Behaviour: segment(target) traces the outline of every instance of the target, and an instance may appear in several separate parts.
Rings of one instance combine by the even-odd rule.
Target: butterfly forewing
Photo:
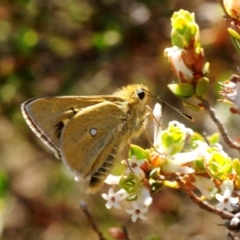
[[[55,155],[59,156],[60,135],[63,126],[62,123],[67,121],[73,117],[79,110],[92,105],[105,101],[108,99],[112,100],[113,97],[109,96],[99,96],[87,97],[70,96],[66,97],[57,97],[39,98],[31,99],[22,104],[21,108],[22,108],[23,115],[26,121],[34,133],[49,147],[55,152]],[[114,97],[114,99],[120,101],[123,99]]]

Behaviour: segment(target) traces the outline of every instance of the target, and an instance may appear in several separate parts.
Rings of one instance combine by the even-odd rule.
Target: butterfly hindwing
[[[127,122],[124,116],[123,110],[118,105],[108,101],[104,101],[96,106],[90,106],[81,110],[72,118],[68,121],[64,127],[60,138],[61,144],[61,156],[65,164],[77,175],[84,178],[88,176],[92,176],[98,172],[100,174],[96,177],[100,179],[107,175],[112,168],[113,162],[118,151],[124,138],[124,141],[127,130]]]

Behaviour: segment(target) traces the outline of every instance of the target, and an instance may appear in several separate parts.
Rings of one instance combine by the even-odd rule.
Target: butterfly
[[[147,124],[152,111],[147,105],[147,101],[150,93],[147,87],[141,84],[133,84],[121,88],[110,95],[84,96],[43,97],[30,99],[21,105],[23,116],[29,126],[36,135],[54,152],[56,157],[61,159],[67,168],[79,179],[89,179],[88,191],[92,193],[96,192],[102,185],[107,176],[109,175],[116,161],[116,157],[123,149],[128,147],[132,139],[141,135]]]

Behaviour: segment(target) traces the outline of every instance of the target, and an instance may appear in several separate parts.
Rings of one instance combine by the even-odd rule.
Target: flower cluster
[[[108,194],[102,194],[102,197],[107,200],[106,207],[109,209],[113,207],[117,209],[124,208],[126,212],[132,215],[132,221],[135,222],[139,218],[143,220],[147,219],[144,214],[148,209],[152,202],[152,198],[150,192],[149,184],[145,182],[146,178],[146,174],[141,168],[147,163],[145,159],[140,160],[133,154],[132,158],[122,162],[126,166],[126,170],[122,177],[109,175],[105,182],[110,185],[119,185],[121,189],[116,192],[115,193],[113,188],[109,188]]]
[[[168,124],[168,128],[163,130],[159,125],[159,121],[155,120],[154,127],[154,146],[150,149],[143,149],[138,146],[131,145],[128,160],[121,162],[126,166],[126,170],[122,176],[114,176],[110,175],[105,182],[112,186],[109,190],[108,194],[102,194],[103,198],[107,201],[106,206],[108,209],[112,207],[119,209],[122,208],[131,215],[134,222],[139,218],[145,220],[146,218],[145,214],[152,202],[153,194],[164,186],[175,188],[183,188],[186,192],[193,191],[200,193],[200,197],[204,200],[215,201],[215,205],[216,209],[232,211],[238,206],[239,198],[236,191],[240,186],[240,163],[238,159],[233,160],[223,151],[222,147],[218,142],[218,134],[208,137],[207,142],[201,135],[197,134],[177,121],[173,121]],[[161,109],[157,103],[154,110],[155,119],[159,119]],[[119,188],[114,192],[117,186]]]
[[[240,210],[239,198],[240,180],[240,162],[238,158],[232,159],[223,149],[222,145],[219,144],[219,138],[221,133],[225,141],[229,146],[240,150],[240,146],[231,140],[224,127],[216,116],[214,111],[210,106],[205,97],[208,87],[209,80],[206,76],[208,70],[209,64],[204,62],[204,57],[203,50],[199,41],[199,30],[198,26],[195,22],[194,16],[195,15],[183,10],[174,13],[171,19],[172,25],[172,31],[171,36],[173,47],[165,49],[165,53],[179,81],[179,83],[169,85],[170,90],[176,95],[182,98],[194,97],[196,99],[200,100],[200,106],[208,112],[213,120],[219,128],[220,132],[206,137],[194,132],[177,121],[171,121],[166,129],[160,125],[161,113],[161,106],[157,103],[153,111],[154,119],[153,123],[154,133],[153,146],[149,149],[143,149],[138,146],[131,145],[128,159],[122,162],[126,168],[125,173],[121,176],[109,176],[105,182],[111,186],[107,194],[102,195],[107,202],[105,207],[109,208],[113,207],[119,209],[121,208],[131,215],[134,222],[139,218],[143,220],[147,219],[145,215],[152,202],[154,193],[161,190],[162,186],[166,186],[172,188],[181,188],[196,203],[208,210],[215,212],[225,218],[230,219],[238,218],[237,214]],[[239,87],[239,76],[233,76],[230,80],[222,83],[222,89],[220,93],[226,101],[238,107],[232,109],[235,113],[239,113],[240,106]],[[230,7],[236,6],[232,3]]]

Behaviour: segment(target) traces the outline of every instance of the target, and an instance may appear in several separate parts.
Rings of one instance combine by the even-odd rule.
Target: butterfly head
[[[126,101],[131,105],[134,106],[134,105],[139,107],[137,108],[145,108],[148,98],[149,92],[148,87],[145,86],[141,84],[133,84],[122,88],[114,93],[114,95],[120,97]]]

